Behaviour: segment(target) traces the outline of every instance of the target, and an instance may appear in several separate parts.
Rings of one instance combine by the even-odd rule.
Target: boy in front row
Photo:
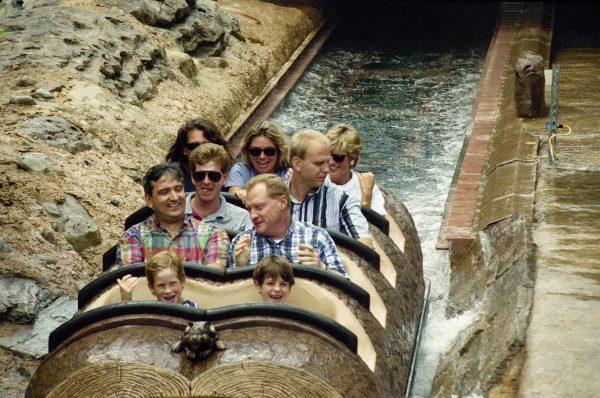
[[[284,303],[287,299],[294,282],[293,270],[290,263],[285,257],[278,255],[270,255],[262,258],[256,265],[253,273],[254,285],[264,302],[273,303]]]
[[[149,289],[158,301],[174,303],[179,303],[190,307],[197,308],[197,304],[191,300],[183,300],[182,293],[186,279],[182,261],[178,256],[173,253],[167,251],[163,251],[153,256],[145,267],[145,274]],[[132,298],[132,290],[139,279],[129,274],[117,280],[119,286],[122,301],[130,301]]]

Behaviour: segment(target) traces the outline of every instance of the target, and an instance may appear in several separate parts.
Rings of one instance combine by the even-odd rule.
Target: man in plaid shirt
[[[117,254],[117,263],[122,266],[135,263],[146,262],[155,254],[166,250],[171,251],[178,255],[184,263],[192,263],[224,268],[226,259],[229,240],[226,233],[207,224],[185,215],[185,193],[183,185],[183,175],[178,165],[174,163],[164,163],[151,167],[144,178],[145,199],[148,206],[154,210],[154,214],[142,222],[135,225],[124,232],[119,242]]]
[[[292,220],[290,209],[290,197],[285,183],[277,176],[270,174],[263,174],[250,179],[247,184],[246,206],[249,210],[254,227],[242,232],[235,237],[230,245],[227,266],[253,266],[265,256],[275,254],[286,257],[290,262],[313,266],[334,271],[347,276],[343,264],[333,241],[326,231],[320,228],[304,222]]]

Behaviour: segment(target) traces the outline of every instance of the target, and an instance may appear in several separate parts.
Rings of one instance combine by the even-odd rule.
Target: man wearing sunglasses
[[[223,229],[239,232],[252,227],[248,212],[241,208],[227,202],[221,194],[222,187],[227,182],[228,172],[231,166],[231,158],[229,154],[221,145],[206,143],[196,148],[190,155],[190,170],[195,188],[195,192],[188,195],[186,199],[186,207],[185,212],[195,218]]]
[[[362,213],[360,202],[331,183],[324,184],[329,171],[329,163],[331,156],[329,139],[325,135],[313,130],[303,130],[293,135],[290,151],[291,164],[293,172],[289,185],[292,204],[292,215],[295,220],[307,222],[320,227],[330,229],[352,237],[371,247],[372,242],[367,221]]]
[[[177,254],[184,262],[223,268],[225,264],[229,241],[227,234],[222,230],[210,225],[199,221],[185,214],[185,193],[183,183],[183,175],[178,163],[171,162],[159,164],[149,169],[144,178],[144,189],[147,206],[154,210],[154,214],[143,221],[134,225],[124,232],[119,242],[117,253],[117,263],[123,265],[146,262],[157,253],[164,251],[171,251]]]

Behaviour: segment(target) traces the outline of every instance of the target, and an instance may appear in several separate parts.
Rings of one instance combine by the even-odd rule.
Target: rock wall
[[[463,256],[451,256],[451,277],[447,317],[468,314],[472,321],[459,335],[439,364],[432,389],[432,395],[443,397],[454,395],[487,394],[493,386],[502,381],[505,372],[515,368],[511,361],[520,351],[523,345],[533,296],[532,253],[531,235],[537,162],[537,136],[523,130],[522,122],[517,115],[514,100],[516,59],[524,51],[529,50],[543,56],[547,66],[551,43],[553,9],[540,3],[502,3],[495,38],[502,32],[509,32],[508,60],[501,77],[502,83],[498,106],[494,113],[493,127],[485,162],[474,225],[474,239]],[[473,118],[484,117],[476,114]]]
[[[3,0],[0,5],[0,87],[0,281],[19,290],[19,294],[0,295],[0,375],[0,396],[21,396],[30,375],[44,351],[44,332],[74,309],[72,297],[101,270],[101,255],[117,241],[125,218],[142,203],[141,178],[148,167],[162,160],[184,119],[197,116],[208,118],[226,131],[308,35],[323,20],[323,9],[312,0],[279,1],[143,0]]]

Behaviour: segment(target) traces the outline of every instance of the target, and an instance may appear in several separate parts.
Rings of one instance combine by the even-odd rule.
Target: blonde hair
[[[283,195],[286,197],[288,207],[290,206],[291,200],[288,188],[281,178],[273,174],[262,174],[252,178],[247,182],[246,189],[247,192],[250,192],[250,190],[259,184],[263,184],[266,186],[267,192],[270,198],[278,198]]]
[[[289,167],[289,151],[288,138],[285,132],[277,125],[273,122],[269,121],[265,121],[256,126],[255,126],[245,134],[241,142],[242,150],[243,163],[249,167],[252,165],[249,152],[250,145],[255,137],[263,136],[273,142],[276,149],[278,158],[275,166],[275,170],[280,170]]]
[[[176,272],[178,278],[181,282],[185,278],[185,274],[182,261],[180,257],[173,253],[168,251],[163,251],[153,256],[148,262],[145,267],[145,275],[148,282],[151,286],[154,286],[155,278],[157,274],[161,271],[169,268]]]
[[[294,285],[294,278],[292,266],[286,258],[280,255],[270,255],[264,257],[257,263],[253,272],[253,280],[259,284],[257,285],[262,285],[267,277],[270,277],[276,280],[279,276],[285,281],[289,283],[290,287]]]
[[[220,165],[220,170],[224,173],[228,172],[232,165],[231,157],[228,151],[223,147],[217,144],[209,143],[205,143],[194,149],[190,156],[190,172],[194,173],[196,165],[203,165],[212,161]]]
[[[305,129],[299,131],[293,135],[291,142],[290,154],[290,158],[297,157],[304,160],[308,148],[316,143],[320,143],[324,146],[328,148],[330,147],[330,142],[328,138],[324,135],[316,130],[309,129]]]
[[[358,129],[346,124],[335,124],[327,130],[326,135],[330,140],[333,153],[346,154],[350,155],[351,157],[358,158],[362,149],[362,144]]]

